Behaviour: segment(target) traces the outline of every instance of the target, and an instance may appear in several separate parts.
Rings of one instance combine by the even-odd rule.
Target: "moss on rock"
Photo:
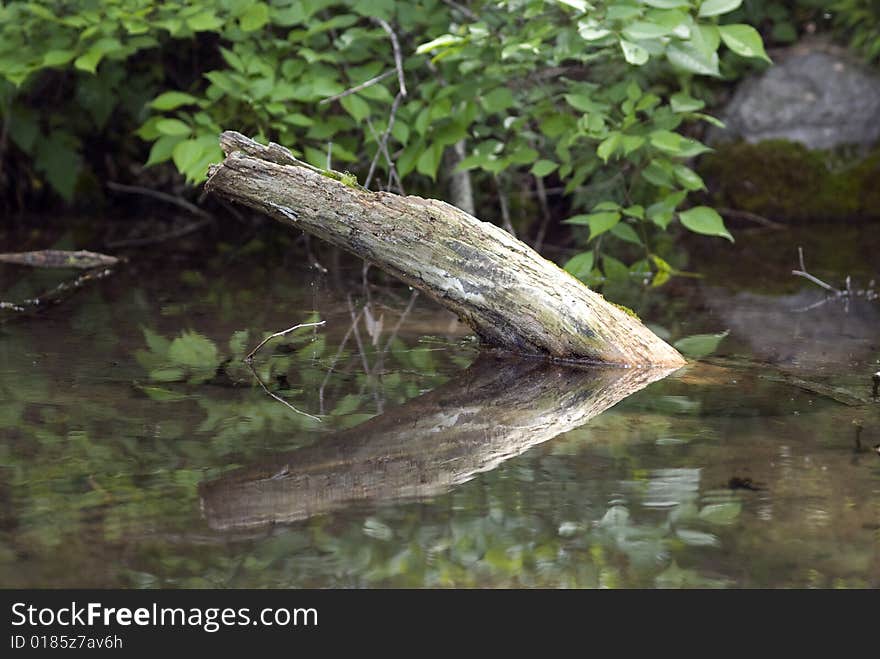
[[[711,190],[714,204],[759,214],[775,220],[791,223],[818,221],[843,221],[851,219],[880,219],[880,148],[876,148],[864,158],[842,158],[842,153],[831,151],[813,151],[800,144],[781,140],[771,140],[755,144],[743,142],[722,145],[701,160],[698,168]]]

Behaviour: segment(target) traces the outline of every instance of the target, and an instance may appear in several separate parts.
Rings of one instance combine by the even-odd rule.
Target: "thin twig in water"
[[[246,360],[246,363],[251,372],[263,390],[267,394],[272,398],[283,404],[298,414],[302,415],[322,423],[321,418],[298,409],[293,405],[276,394],[269,390],[257,373],[251,362]]]
[[[384,357],[389,350],[394,339],[396,338],[400,328],[412,309],[420,291],[414,289],[411,294],[409,301],[406,307],[392,330],[380,356]]]
[[[317,327],[325,325],[326,321],[319,321],[312,323],[301,323],[282,331],[274,333],[267,337],[256,346],[244,359],[246,363],[250,364],[253,360],[254,355],[268,342],[273,339],[284,336],[298,329],[306,327]]]
[[[79,289],[86,283],[104,278],[112,274],[112,268],[104,268],[102,269],[92,269],[81,274],[73,280],[60,283],[53,289],[35,298],[24,299],[21,303],[5,302],[0,302],[0,309],[22,312],[32,309],[45,307],[49,303],[59,302],[65,293]]]
[[[106,184],[111,190],[133,194],[138,194],[150,197],[173,204],[185,209],[194,214],[205,218],[209,218],[213,219],[213,215],[201,208],[182,198],[169,194],[144,187],[119,184],[111,181]]]
[[[324,411],[324,390],[345,346],[353,332],[355,326],[359,321],[364,309],[362,309],[349,327],[343,338],[335,355],[331,362],[324,379],[319,389],[319,400],[320,410],[323,415]]]
[[[346,297],[350,313],[353,323],[353,328],[355,340],[362,360],[364,371],[367,376],[371,375],[371,372],[357,324],[356,320],[356,316],[350,295]]]
[[[832,286],[820,279],[808,273],[806,269],[804,261],[803,248],[799,246],[798,251],[799,256],[800,270],[793,270],[792,274],[806,279],[828,291],[833,293],[838,296],[846,295],[847,293]]]
[[[395,75],[396,71],[395,69],[390,69],[377,76],[333,96],[321,100],[317,105],[324,105],[336,101],[365,89],[384,80],[389,77]]]

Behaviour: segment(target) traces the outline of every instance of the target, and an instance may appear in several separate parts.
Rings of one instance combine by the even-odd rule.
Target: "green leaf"
[[[537,177],[543,177],[548,175],[557,169],[559,165],[553,161],[541,159],[535,162],[531,169],[532,174]]]
[[[530,147],[525,146],[521,146],[509,156],[509,161],[511,164],[524,165],[530,164],[535,162],[539,155],[538,151]]]
[[[671,165],[668,160],[662,159],[654,159],[641,173],[642,177],[650,183],[658,187],[663,187],[670,188],[674,187],[674,182],[673,178],[674,174],[671,170]]]
[[[52,67],[67,64],[76,54],[76,50],[51,50],[46,52],[43,58],[43,66]]]
[[[178,365],[201,369],[208,369],[215,368],[218,363],[218,351],[213,341],[195,331],[185,331],[181,336],[176,338],[171,342],[168,352],[168,356],[171,362]]]
[[[576,255],[567,261],[563,268],[577,278],[582,279],[588,277],[592,272],[594,260],[594,254],[591,250]]]
[[[700,6],[698,17],[709,17],[721,15],[735,10],[741,6],[743,0],[705,0]]]
[[[153,100],[150,105],[156,110],[165,111],[172,110],[184,105],[189,105],[197,103],[197,99],[193,96],[189,94],[177,91],[168,91],[160,95]]]
[[[623,241],[642,246],[642,240],[630,224],[623,222],[619,222],[611,228],[610,233]]]
[[[147,345],[151,352],[164,359],[170,346],[170,341],[167,339],[145,327],[142,330]]]
[[[685,355],[694,359],[699,359],[710,355],[715,352],[722,339],[728,335],[729,331],[717,334],[701,334],[689,336],[681,339],[674,344],[675,348]]]
[[[160,367],[149,372],[148,376],[152,381],[159,382],[178,382],[184,380],[185,377],[183,369],[175,367]]]
[[[707,189],[701,177],[695,172],[686,166],[679,164],[674,167],[673,170],[675,177],[684,188],[690,191],[705,189]]]
[[[708,55],[688,41],[683,43],[673,43],[668,46],[666,52],[667,58],[673,66],[688,72],[703,75],[720,76],[718,55],[714,52]]]
[[[585,0],[558,0],[559,3],[570,7],[580,12],[584,12],[588,9],[592,9],[594,7]]]
[[[263,2],[258,2],[251,5],[240,17],[240,21],[241,29],[246,32],[250,32],[258,30],[265,26],[269,19],[269,7]]]
[[[624,155],[628,155],[642,146],[646,141],[645,137],[638,135],[623,135],[621,141],[622,148]]]
[[[657,130],[650,133],[650,140],[652,145],[661,150],[671,154],[678,154],[681,152],[684,139],[681,135],[672,131],[664,130]]]
[[[606,164],[609,158],[616,150],[620,144],[621,140],[621,134],[617,131],[611,132],[607,138],[600,143],[597,149],[597,154]]]
[[[628,4],[611,4],[606,11],[606,21],[625,21],[637,16],[642,12],[641,8]]]
[[[416,54],[424,54],[431,51],[445,48],[459,44],[463,41],[463,38],[449,34],[446,34],[418,46],[416,50]]]
[[[690,0],[641,0],[642,4],[657,8],[666,9],[685,7],[689,7],[691,3]]]
[[[147,167],[167,161],[171,158],[174,147],[184,138],[178,135],[166,135],[160,137],[156,140],[151,148],[149,156],[145,166]]]
[[[351,94],[339,100],[342,106],[357,122],[361,122],[371,115],[371,110],[368,103],[356,94]]]
[[[637,44],[621,38],[619,42],[625,58],[628,63],[639,66],[645,64],[649,58],[649,53],[645,48]]]
[[[632,217],[638,219],[645,219],[645,210],[643,206],[639,205],[633,205],[623,209],[623,213],[629,217]]]
[[[436,179],[437,171],[442,157],[443,149],[441,145],[435,144],[430,147],[425,149],[418,159],[416,165],[416,170],[421,173],[431,177],[432,179]]]
[[[240,358],[246,351],[248,346],[249,330],[245,329],[246,330],[240,330],[233,333],[229,340],[229,348],[232,355]]]
[[[626,38],[635,41],[646,39],[653,39],[661,37],[673,32],[675,26],[669,26],[647,21],[637,21],[624,28],[623,33]]]
[[[577,215],[567,219],[565,223],[577,225],[585,225],[590,227],[590,241],[598,236],[614,227],[620,220],[621,216],[620,212],[615,211],[613,212],[607,211],[581,215]]]
[[[698,531],[680,528],[676,528],[675,533],[678,539],[682,541],[685,545],[694,547],[715,546],[720,546],[720,541],[714,534]]]
[[[92,73],[95,73],[98,65],[105,55],[114,51],[121,49],[122,46],[118,39],[112,38],[103,38],[92,44],[84,54],[79,56],[74,62],[75,68]]]
[[[714,209],[704,206],[699,206],[679,213],[679,219],[684,226],[693,232],[705,235],[724,237],[734,243],[734,239],[725,226],[722,218]]]
[[[629,268],[621,261],[606,254],[602,257],[603,266],[603,270],[606,278],[610,280],[616,280],[623,281],[628,280],[630,275]]]
[[[222,27],[225,22],[217,16],[214,11],[210,9],[206,9],[195,15],[186,19],[186,23],[194,32],[205,31],[212,31]]]
[[[668,193],[659,201],[649,206],[646,210],[646,217],[656,225],[665,230],[673,218],[675,209],[684,199],[687,193],[683,191]]]
[[[482,103],[485,110],[490,113],[500,112],[514,105],[515,103],[512,93],[507,87],[498,87],[482,97]]]
[[[765,51],[761,37],[757,30],[749,25],[741,24],[734,24],[732,25],[723,25],[718,28],[723,42],[732,50],[738,54],[745,57],[762,59],[770,63],[772,63]]]
[[[191,129],[187,124],[180,120],[176,119],[163,119],[156,123],[156,129],[161,135],[176,136],[183,136],[191,134]]]
[[[602,39],[611,34],[611,31],[605,27],[600,25],[596,20],[592,19],[578,21],[578,32],[582,39],[586,41],[596,41]]]
[[[701,109],[705,106],[705,102],[701,100],[693,98],[688,94],[684,92],[679,92],[670,96],[670,105],[673,112],[678,113],[688,113],[697,111]]]
[[[175,145],[172,151],[172,159],[179,172],[187,174],[190,167],[198,161],[204,151],[204,147],[196,140],[195,139],[184,140]]]
[[[736,521],[740,514],[742,507],[741,503],[734,501],[712,504],[704,506],[699,513],[699,518],[704,521],[717,525],[729,525]]]

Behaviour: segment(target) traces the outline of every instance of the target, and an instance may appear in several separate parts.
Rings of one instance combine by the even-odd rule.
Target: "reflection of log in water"
[[[318,444],[273,458],[269,462],[242,468],[200,486],[203,512],[210,526],[219,530],[244,529],[295,521],[338,508],[351,501],[427,497],[440,494],[559,434],[574,429],[636,391],[669,373],[670,369],[576,368],[528,360],[510,360],[483,354],[469,369],[442,387],[360,425],[321,440]]]

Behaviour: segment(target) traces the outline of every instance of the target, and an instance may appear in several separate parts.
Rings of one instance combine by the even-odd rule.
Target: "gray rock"
[[[827,149],[842,145],[870,146],[880,138],[880,76],[842,57],[823,52],[793,53],[760,76],[746,80],[735,93],[723,116],[728,128],[709,135],[710,142],[740,138],[753,143],[769,139],[783,139],[800,142],[812,149]]]

